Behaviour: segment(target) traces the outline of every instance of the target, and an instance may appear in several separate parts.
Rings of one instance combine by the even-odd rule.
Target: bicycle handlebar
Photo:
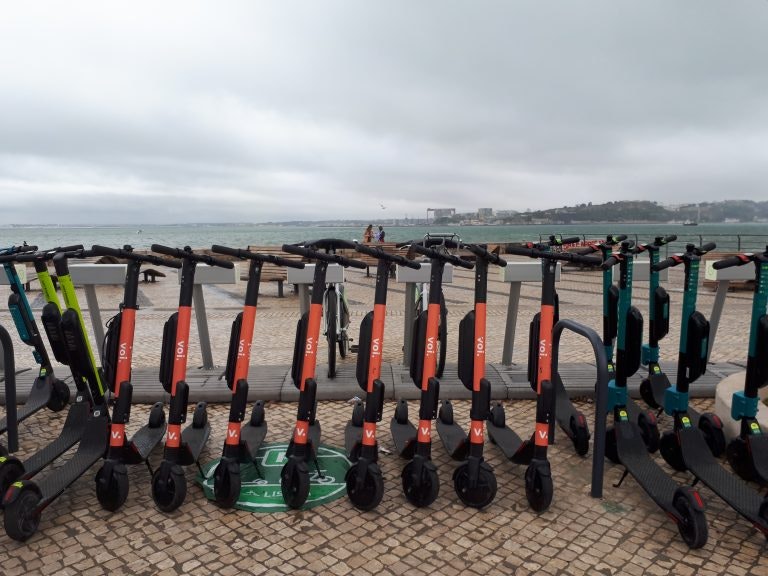
[[[282,250],[289,253],[303,256],[309,259],[319,260],[331,263],[336,263],[346,267],[351,267],[365,270],[369,267],[364,262],[345,257],[337,254],[325,253],[315,249],[295,245],[283,244]]]
[[[134,252],[132,247],[127,245],[120,249],[113,248],[99,245],[93,245],[90,252],[94,255],[102,256],[105,255],[132,260],[138,262],[170,267],[171,268],[181,268],[181,263],[177,260],[171,260],[148,254],[138,254]]]
[[[191,261],[204,263],[212,266],[216,266],[228,269],[234,268],[234,264],[230,261],[223,260],[207,255],[194,253],[189,246],[185,246],[184,249],[173,248],[157,244],[151,244],[151,251],[180,259],[186,259]]]
[[[410,260],[402,256],[385,252],[382,248],[367,246],[359,243],[355,243],[355,249],[359,252],[375,258],[385,260],[401,266],[417,269],[421,269],[421,264],[412,260]]]
[[[506,268],[507,262],[495,253],[488,251],[485,245],[475,244],[470,244],[462,243],[460,248],[466,249],[471,252],[477,257],[485,260],[491,263]]]
[[[463,268],[470,269],[474,268],[474,263],[462,259],[455,255],[442,253],[438,251],[420,244],[412,244],[411,249],[416,252],[428,257],[429,258],[443,261]]]
[[[305,267],[305,263],[286,259],[275,255],[255,253],[249,250],[235,249],[219,245],[213,245],[210,249],[214,252],[244,259],[249,259],[281,266],[302,269]]]

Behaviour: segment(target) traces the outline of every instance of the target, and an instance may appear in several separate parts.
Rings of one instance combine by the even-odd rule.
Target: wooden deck
[[[257,399],[292,402],[298,400],[298,392],[290,377],[290,365],[254,365],[249,370],[249,401]],[[489,364],[486,370],[486,378],[491,381],[492,399],[515,399],[534,398],[534,393],[526,379],[526,365],[505,366],[500,364]],[[190,368],[187,373],[187,381],[190,386],[190,403],[204,400],[210,402],[228,402],[231,394],[223,378],[224,368],[209,370]],[[340,365],[335,380],[327,379],[327,365],[319,364],[317,368],[318,396],[319,400],[347,400],[355,396],[362,397],[363,392],[356,382],[354,364]],[[420,392],[410,379],[407,368],[397,364],[383,363],[381,378],[385,385],[387,399],[418,399]],[[564,383],[571,396],[591,396],[594,392],[596,374],[594,365],[584,364],[562,364],[559,370]],[[162,388],[157,378],[158,368],[133,369],[132,381],[134,386],[133,399],[135,403],[151,403],[159,400],[168,401],[169,396]],[[691,389],[691,397],[712,397],[717,383],[728,375],[744,370],[742,366],[729,363],[709,364],[707,373],[694,383]],[[448,364],[440,384],[440,397],[448,399],[469,399],[470,393],[457,378],[457,365]],[[25,370],[17,375],[17,396],[20,403],[26,399],[36,372]],[[629,380],[630,395],[637,397],[637,389],[645,373],[642,369]],[[0,403],[5,403],[4,387],[0,385]],[[668,369],[674,374],[674,366],[663,366]],[[71,377],[66,381],[71,384]]]

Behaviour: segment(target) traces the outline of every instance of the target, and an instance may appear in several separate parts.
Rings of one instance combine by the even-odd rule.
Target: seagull
[[[382,204],[380,204],[381,209],[383,210],[387,209],[385,208],[387,207]]]

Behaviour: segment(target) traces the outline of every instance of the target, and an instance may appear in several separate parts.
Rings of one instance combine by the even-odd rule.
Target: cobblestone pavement
[[[130,468],[131,491],[125,506],[114,514],[102,510],[94,497],[94,468],[44,512],[39,533],[21,545],[0,534],[0,560],[3,574],[190,574],[285,573],[494,574],[768,574],[765,538],[703,486],[701,492],[707,504],[709,543],[701,550],[689,552],[673,524],[630,478],[615,489],[623,469],[607,462],[603,500],[589,497],[590,460],[575,455],[565,438],[550,449],[556,495],[550,510],[538,516],[529,509],[524,491],[524,469],[503,460],[495,446],[488,446],[486,454],[497,475],[499,487],[495,502],[482,512],[463,507],[454,493],[451,475],[456,464],[447,457],[435,434],[434,456],[441,479],[439,498],[429,509],[414,509],[404,498],[399,482],[403,461],[394,455],[381,454],[386,494],[374,512],[360,513],[344,498],[312,510],[265,515],[222,510],[204,499],[200,488],[191,483],[196,470],[188,469],[189,493],[182,509],[168,516],[157,511],[150,496],[148,470],[140,466]],[[276,299],[276,285],[268,284],[261,293],[252,363],[289,363],[292,353],[293,331],[299,315],[296,295]],[[136,366],[157,366],[163,322],[175,307],[178,286],[171,277],[155,284],[142,284],[134,357]],[[563,315],[601,330],[600,273],[565,269],[559,288]],[[751,294],[730,293],[712,357],[716,361],[744,362]],[[241,306],[243,285],[204,288],[215,361],[224,365],[231,321]],[[508,288],[493,276],[489,286],[488,361],[500,362]],[[456,271],[455,282],[444,289],[449,309],[449,361],[456,361],[455,336],[459,320],[471,305],[471,274]],[[400,361],[403,329],[403,286],[392,283],[384,361]],[[343,447],[343,430],[351,409],[345,402],[321,402],[318,411],[325,443]],[[63,421],[63,414],[43,412],[21,425],[22,454],[32,453]],[[354,271],[347,274],[347,296],[351,304],[353,335],[371,304],[374,280]],[[514,362],[526,362],[527,326],[538,305],[538,286],[523,285]],[[295,417],[295,403],[268,403],[269,441],[288,440]],[[209,406],[213,434],[200,460],[204,463],[220,455],[228,412],[226,405]],[[662,358],[675,359],[678,335],[674,316],[679,314],[681,274],[673,269],[668,287],[673,300],[672,332],[662,343]],[[534,403],[529,401],[507,402],[507,418],[522,435],[533,429]],[[98,290],[104,317],[116,310],[122,291],[118,286]],[[579,341],[563,337],[561,359],[578,361],[586,353]],[[387,402],[379,441],[383,448],[392,448],[388,427],[395,403]],[[31,367],[29,351],[19,343],[15,352],[19,367]],[[637,306],[646,315],[646,283],[636,283]],[[149,406],[135,406],[131,429],[145,422]],[[457,401],[454,408],[459,423],[468,421],[469,402]],[[703,289],[699,307],[708,316],[714,293]],[[201,363],[194,324],[191,365]],[[711,409],[712,399],[695,400],[699,409]],[[584,400],[578,404],[592,418],[592,405]],[[10,326],[10,314],[0,311],[0,323]],[[678,482],[690,481],[686,474],[673,473]],[[151,457],[153,466],[160,461],[159,451]],[[0,298],[7,298],[7,287],[1,288]]]

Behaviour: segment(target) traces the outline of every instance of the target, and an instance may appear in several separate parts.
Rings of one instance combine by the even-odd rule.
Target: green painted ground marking
[[[280,473],[286,460],[285,455],[289,443],[270,443],[262,446],[257,455],[256,461],[258,468],[250,463],[241,465],[241,478],[242,482],[240,496],[235,508],[253,512],[280,512],[290,510],[284,502],[280,485]],[[342,449],[320,444],[318,451],[318,460],[322,477],[318,473],[313,462],[309,463],[310,477],[310,494],[302,509],[309,509],[338,499],[346,493],[345,475],[351,464]],[[196,480],[202,487],[206,497],[210,500],[214,500],[213,489],[213,475],[218,459],[204,467],[204,477],[198,473]]]

